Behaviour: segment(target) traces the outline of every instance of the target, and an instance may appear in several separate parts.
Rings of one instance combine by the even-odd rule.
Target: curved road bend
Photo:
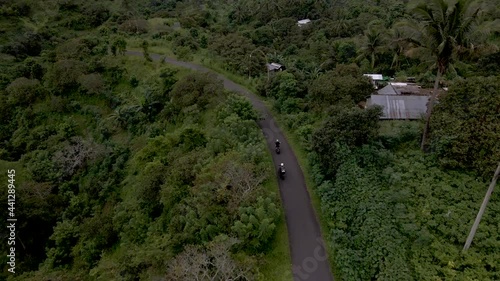
[[[292,262],[293,281],[299,281],[305,280],[312,281],[333,281],[334,279],[329,266],[317,219],[312,207],[310,197],[306,187],[304,176],[295,155],[281,131],[276,124],[270,112],[262,101],[254,94],[220,74],[216,73],[224,83],[225,88],[242,94],[247,97],[264,118],[257,122],[263,132],[272,155],[276,170],[280,162],[284,163],[287,173],[284,181],[279,180],[280,193],[285,212]],[[192,63],[179,61],[166,57],[165,61],[170,64],[204,72],[212,71],[202,66]],[[281,154],[277,155],[274,150],[274,142],[277,138],[281,141]],[[126,55],[143,56],[142,52],[134,51],[127,51]],[[150,54],[153,60],[160,60],[161,56],[157,54]]]

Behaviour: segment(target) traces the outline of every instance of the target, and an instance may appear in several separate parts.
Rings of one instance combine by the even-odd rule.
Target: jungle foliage
[[[260,278],[261,257],[271,250],[276,228],[282,220],[277,193],[266,186],[272,184],[270,160],[255,122],[259,117],[245,98],[224,91],[222,83],[211,74],[187,73],[151,61],[150,54],[161,51],[189,61],[204,56],[221,65],[220,69],[245,78],[272,106],[281,122],[304,151],[316,194],[320,199],[324,234],[337,280],[500,280],[500,236],[499,222],[500,200],[494,193],[471,248],[465,253],[460,251],[500,155],[498,130],[500,125],[499,28],[500,11],[493,1],[440,0],[228,1],[154,0],[148,1],[0,0],[0,167],[15,167],[19,174],[17,206],[20,274],[8,280],[151,280],[158,277],[187,281],[203,275],[214,280],[252,280]],[[438,97],[430,124],[430,152],[424,155],[418,148],[422,131],[422,122],[380,122],[380,108],[365,108],[361,102],[372,92],[372,85],[362,73],[381,73],[402,81],[413,76],[422,86],[432,86],[437,79],[450,90]],[[458,37],[436,37],[429,26],[411,20],[445,4],[471,10],[436,19],[439,28],[458,32]],[[266,62],[282,63],[286,70],[275,73],[266,71]],[[146,51],[145,58],[124,57],[130,47]],[[311,24],[299,27],[296,20],[311,18]]]
[[[316,187],[314,191],[320,199],[327,240],[331,251],[336,277],[345,280],[466,280],[470,279],[495,280],[499,278],[499,269],[495,262],[499,258],[498,213],[500,202],[498,196],[492,196],[471,248],[465,254],[462,249],[499,159],[497,127],[500,123],[498,108],[498,77],[476,77],[457,82],[440,99],[431,122],[433,151],[425,155],[419,149],[422,123],[405,121],[379,121],[380,108],[359,109],[354,103],[333,106],[321,113],[303,112],[283,115],[282,120],[307,153],[312,178]]]
[[[16,274],[12,275],[3,269],[1,280],[149,280],[160,277],[181,279],[176,270],[180,267],[190,268],[190,260],[183,257],[211,255],[210,261],[218,266],[200,265],[199,276],[209,275],[217,280],[236,278],[240,280],[255,280],[260,273],[259,268],[266,263],[264,255],[272,250],[277,226],[283,219],[275,189],[271,189],[273,169],[261,134],[256,123],[258,115],[246,99],[226,90],[213,73],[189,73],[141,58],[125,57],[128,33],[141,33],[142,21],[136,21],[135,8],[109,1],[95,5],[81,1],[46,1],[45,6],[35,1],[5,1],[1,4],[2,24],[10,23],[7,33],[0,34],[2,45],[0,104],[0,153],[2,168],[16,166],[18,177],[16,183],[17,253]],[[6,243],[1,246],[1,252],[6,252]],[[0,214],[5,217],[7,209],[3,208]],[[4,254],[1,261],[6,265],[7,258]],[[0,193],[6,198],[6,189]],[[10,37],[10,33],[21,35]]]

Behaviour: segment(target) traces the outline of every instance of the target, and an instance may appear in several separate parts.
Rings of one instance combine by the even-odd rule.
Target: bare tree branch
[[[96,143],[92,139],[86,140],[80,137],[73,137],[65,147],[61,150],[55,153],[52,159],[56,164],[62,173],[62,177],[66,177],[74,175],[80,168],[84,168],[87,164],[92,162],[106,153],[105,147]]]
[[[166,280],[189,281],[193,280],[206,281],[234,281],[253,280],[250,276],[251,267],[243,266],[232,259],[230,249],[235,244],[239,241],[234,238],[230,238],[224,241],[211,242],[206,248],[191,245],[186,247],[184,251],[168,264]]]

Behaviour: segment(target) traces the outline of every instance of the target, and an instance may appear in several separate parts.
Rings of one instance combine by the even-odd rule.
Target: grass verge
[[[276,235],[274,240],[271,245],[272,251],[268,252],[263,258],[263,262],[259,267],[259,271],[261,275],[258,278],[259,281],[290,281],[287,277],[292,276],[291,269],[291,261],[288,240],[287,230],[283,212],[282,213],[282,218],[278,224],[276,228]]]
[[[277,179],[275,176],[274,166],[271,155],[269,152],[264,159],[271,167],[269,170],[268,180],[264,181],[264,188],[270,191],[279,199],[280,219],[276,226],[276,234],[269,246],[270,250],[261,257],[258,263],[258,267],[259,275],[257,279],[259,281],[290,281],[289,277],[292,276],[291,269],[291,259],[287,229],[284,211],[279,193],[279,187]],[[265,148],[267,145],[263,137],[262,138],[262,142]]]
[[[218,73],[241,85],[255,93],[257,85],[257,78],[252,78],[243,77],[240,75],[234,74],[228,70],[225,69],[221,62],[209,54],[207,50],[202,49],[192,55],[190,60],[185,60],[201,65]],[[155,40],[148,40],[150,43],[148,50],[150,54],[159,54],[182,61],[185,59],[179,58],[175,55],[170,47],[160,43]],[[127,50],[143,52],[141,45],[144,39],[140,38],[129,38],[127,41]]]
[[[257,85],[257,81],[255,78],[251,78],[243,77],[240,75],[235,74],[225,69],[221,62],[214,58],[204,50],[199,53],[195,54],[194,59],[193,57],[193,62],[204,66],[226,77],[240,85],[255,93],[258,91],[256,89]]]

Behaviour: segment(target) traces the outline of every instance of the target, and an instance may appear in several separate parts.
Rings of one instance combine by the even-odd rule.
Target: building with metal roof
[[[373,95],[368,99],[366,104],[367,106],[374,105],[378,105],[383,107],[383,114],[379,119],[419,119],[426,113],[429,96],[400,95],[394,94],[389,94],[387,95]]]
[[[396,90],[390,83],[389,85],[388,85],[377,91],[378,94],[381,95],[400,95],[401,93],[397,91]]]
[[[300,27],[310,23],[312,21],[309,19],[302,19],[304,20],[299,20],[297,23],[298,26]]]
[[[371,78],[372,80],[377,81],[383,81],[383,75],[381,74],[363,74],[363,76],[366,76]]]
[[[269,63],[271,64],[266,64],[266,66],[269,72],[270,71],[280,71],[284,70],[284,66],[280,64],[276,63]]]
[[[404,83],[390,82],[390,83],[381,89],[376,92],[380,95],[409,95],[407,94],[414,95],[419,95],[421,91],[421,87],[413,83]]]
[[[378,89],[380,85],[380,84],[384,79],[382,74],[363,74],[363,76],[369,77],[374,87],[374,89]]]

